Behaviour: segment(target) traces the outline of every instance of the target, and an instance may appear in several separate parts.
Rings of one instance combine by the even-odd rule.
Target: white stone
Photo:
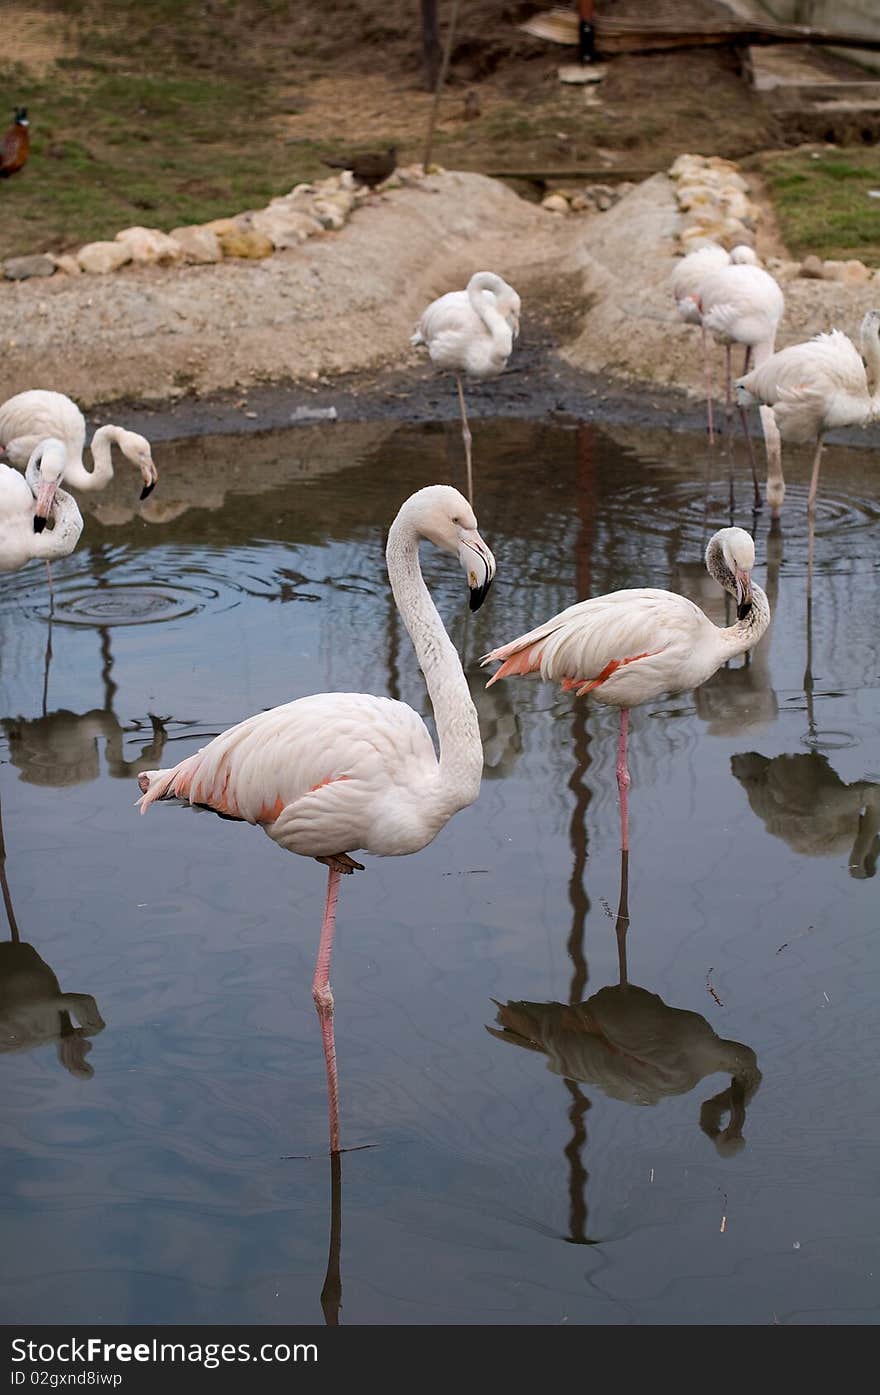
[[[218,237],[214,231],[206,227],[198,225],[191,225],[173,229],[171,236],[180,248],[185,261],[194,264],[209,264],[222,260],[222,250]]]
[[[297,246],[316,234],[322,232],[323,226],[320,220],[306,212],[279,206],[271,207],[258,211],[253,217],[253,229],[269,238],[276,250],[281,250]]]
[[[546,210],[555,214],[568,214],[571,210],[567,199],[562,195],[558,193],[554,193],[546,196],[542,201],[541,206]]]
[[[140,264],[170,263],[181,259],[182,249],[175,239],[162,231],[139,226],[135,226],[116,233],[116,240],[130,251],[131,260]]]
[[[82,270],[91,274],[106,274],[116,270],[131,260],[131,249],[121,242],[98,241],[86,245],[78,250],[77,259]]]

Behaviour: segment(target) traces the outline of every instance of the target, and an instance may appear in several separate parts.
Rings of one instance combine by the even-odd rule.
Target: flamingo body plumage
[[[71,495],[58,488],[64,465],[64,448],[61,442],[50,439],[39,444],[32,452],[24,475],[4,464],[0,464],[0,572],[14,571],[34,559],[50,560],[69,555],[75,548],[82,531],[83,520],[76,502]],[[52,512],[54,526],[44,531],[45,519]]]
[[[113,476],[111,445],[117,444],[123,455],[138,467],[143,480],[142,499],[152,492],[158,477],[149,442],[140,434],[115,425],[104,425],[95,432],[91,444],[93,468],[88,471],[84,462],[86,423],[82,412],[68,396],[54,391],[35,389],[20,393],[0,404],[0,448],[14,465],[25,466],[34,448],[47,437],[61,440],[66,453],[65,482],[69,487],[84,491],[103,489]]]

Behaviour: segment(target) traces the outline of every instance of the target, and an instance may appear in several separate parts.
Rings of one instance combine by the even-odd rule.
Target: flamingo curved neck
[[[876,416],[880,411],[880,322],[874,321],[869,329],[863,326],[861,334],[861,353],[865,362],[869,388],[872,399],[871,403],[872,415]]]
[[[469,281],[467,291],[472,308],[486,327],[494,342],[502,353],[508,357],[511,351],[513,339],[511,327],[494,302],[488,299],[482,292],[487,291],[497,296],[505,289],[505,283],[493,273],[476,273]]]
[[[53,509],[53,522],[51,528],[46,528],[42,533],[29,536],[32,557],[49,561],[69,555],[78,540],[83,528],[83,520],[78,506],[73,496],[60,488],[56,491]]]
[[[93,436],[90,447],[93,460],[92,470],[87,469],[81,455],[78,460],[69,461],[65,471],[65,477],[72,486],[84,490],[101,489],[107,485],[112,478],[114,473],[111,455],[111,443],[118,442],[119,428],[112,425],[106,425],[99,428]]]
[[[474,802],[479,792],[483,765],[483,754],[477,715],[457,652],[448,635],[422,576],[418,552],[420,535],[405,513],[396,519],[389,532],[386,554],[387,566],[395,602],[409,634],[431,699],[440,743],[439,780],[436,796],[439,808],[449,815]]]
[[[752,582],[751,593],[751,607],[746,617],[727,627],[718,627],[717,634],[730,658],[751,648],[757,644],[769,625],[771,616],[768,598],[760,586]],[[736,596],[736,585],[734,577],[725,561],[720,545],[714,539],[707,550],[706,565],[709,573],[731,596]]]

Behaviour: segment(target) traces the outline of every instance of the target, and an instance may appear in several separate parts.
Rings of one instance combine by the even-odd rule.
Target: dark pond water
[[[159,447],[160,490],[142,507],[127,475],[90,503],[82,546],[55,570],[58,603],[50,633],[42,567],[4,578],[0,599],[0,781],[10,889],[22,943],[0,948],[3,1255],[0,1294],[7,1322],[322,1322],[325,1310],[345,1323],[869,1323],[880,1308],[877,1031],[880,762],[877,556],[880,539],[876,462],[869,453],[829,447],[822,476],[810,666],[807,679],[805,457],[793,452],[782,534],[757,521],[758,578],[770,593],[775,621],[761,649],[702,688],[637,710],[631,728],[628,984],[622,988],[615,923],[620,882],[615,767],[616,715],[537,684],[506,683],[485,694],[475,658],[582,595],[647,583],[687,590],[721,622],[725,610],[699,561],[708,533],[728,521],[725,466],[696,439],[653,431],[486,421],[475,428],[478,518],[500,564],[494,593],[474,618],[455,562],[425,554],[426,574],[471,673],[488,762],[482,796],[418,856],[370,863],[342,888],[333,971],[344,1140],[351,1149],[331,1176],[320,1035],[309,992],[325,885],[324,868],[282,853],[257,830],[168,806],[137,818],[135,773],[177,760],[244,715],[317,690],[351,688],[399,696],[427,715],[424,688],[383,574],[383,535],[402,498],[424,483],[459,478],[460,438],[453,428],[327,426],[262,437],[203,440]],[[744,471],[738,522],[752,526]]]

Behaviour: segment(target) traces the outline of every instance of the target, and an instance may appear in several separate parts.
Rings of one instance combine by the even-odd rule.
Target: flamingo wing
[[[433,744],[421,718],[404,703],[363,694],[317,694],[256,715],[229,729],[172,769],[148,772],[140,777],[142,814],[157,799],[178,798],[227,816],[263,826],[273,839],[289,849],[312,857],[371,846],[372,827],[383,799],[405,790],[424,789],[426,781],[436,776],[437,764]]]
[[[621,591],[575,604],[534,630],[484,656],[482,664],[501,659],[502,665],[487,686],[501,678],[515,674],[539,673],[542,678],[561,682],[567,687],[577,687],[580,693],[608,683],[618,671],[641,661],[649,661],[698,633],[707,623],[704,613],[688,599],[671,592],[650,588]],[[645,662],[654,677],[658,665]],[[660,681],[661,692],[668,685]]]

